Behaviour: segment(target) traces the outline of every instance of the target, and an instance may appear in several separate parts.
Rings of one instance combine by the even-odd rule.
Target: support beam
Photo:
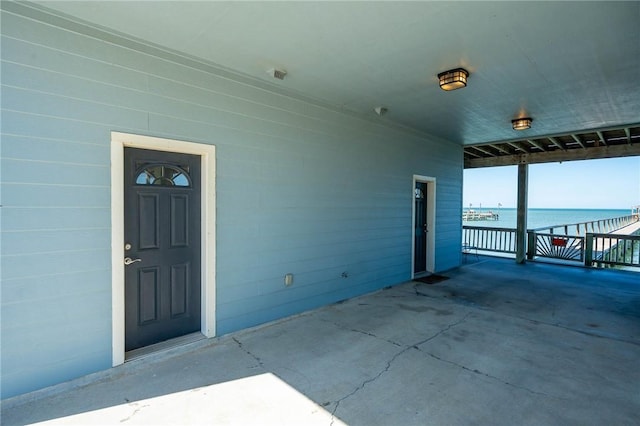
[[[577,135],[573,134],[571,134],[572,138],[584,149],[586,148],[585,144],[583,143]]]
[[[464,151],[465,154],[476,157],[477,158],[483,158],[482,156],[471,151],[470,148],[465,148]]]
[[[630,144],[631,144],[631,138],[630,129],[628,128],[624,128],[624,131],[627,138],[627,143]]]
[[[561,149],[566,151],[566,147],[559,141],[556,138],[552,137],[547,138],[556,146]]]
[[[520,164],[533,164],[554,162],[580,160],[636,156],[640,156],[640,143],[633,143],[631,144],[590,147],[586,149],[573,149],[565,151],[558,150],[549,152],[542,152],[518,154],[488,158],[469,159],[465,160],[464,167],[469,168],[504,166]]]
[[[497,156],[496,154],[489,151],[479,146],[472,146],[472,148],[477,150],[492,157],[496,157]]]
[[[525,263],[526,259],[527,225],[527,210],[528,188],[528,164],[518,164],[518,171],[517,204],[517,218],[516,241],[516,263],[521,264]]]
[[[527,139],[527,142],[541,150],[543,152],[547,151],[545,147],[541,144],[531,139]]]
[[[602,131],[598,131],[596,132],[599,138],[600,138],[600,142],[605,146],[607,146],[607,141],[605,137],[604,136]]]
[[[507,144],[511,146],[517,150],[527,153],[531,152],[530,150],[525,147],[522,143],[518,142],[507,142]]]
[[[498,145],[494,145],[493,144],[489,145],[489,146],[507,155],[511,155],[511,152],[508,151],[502,148]]]

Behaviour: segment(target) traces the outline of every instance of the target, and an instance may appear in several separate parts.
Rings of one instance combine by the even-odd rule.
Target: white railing
[[[550,258],[564,261],[580,263],[589,267],[622,266],[640,268],[640,235],[624,235],[610,233],[639,221],[640,217],[636,215],[620,217],[573,224],[559,225],[527,230],[527,259],[532,260],[539,258]],[[463,230],[462,251],[467,254],[471,251],[491,253],[505,253],[509,255],[516,255],[516,229],[512,228],[482,227],[464,225]]]
[[[472,226],[463,226],[463,251],[467,252],[471,250],[493,252],[510,253],[515,254],[516,236],[516,230],[509,228],[476,227]]]
[[[604,265],[615,266],[640,267],[640,235],[605,234],[599,233],[597,234],[587,234],[586,240],[585,261],[585,266],[594,266],[601,267]]]

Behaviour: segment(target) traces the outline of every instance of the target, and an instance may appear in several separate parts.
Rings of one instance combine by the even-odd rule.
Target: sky
[[[538,164],[529,165],[529,187],[528,208],[573,208],[596,209],[629,209],[633,206],[640,205],[640,157],[633,157]],[[517,201],[517,166],[464,169],[463,207],[497,207],[499,203],[505,208],[515,208]]]

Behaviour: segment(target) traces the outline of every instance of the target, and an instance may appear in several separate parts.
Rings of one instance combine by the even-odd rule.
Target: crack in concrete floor
[[[136,407],[135,408],[133,412],[127,417],[120,420],[120,423],[124,423],[127,422],[133,418],[137,414],[142,410],[145,408],[150,407],[149,403],[138,407],[138,403],[129,403],[131,404],[127,404],[132,408]]]
[[[538,392],[526,387],[517,385],[506,381],[500,378],[481,371],[477,369],[472,369],[456,362],[448,360],[426,351],[416,348],[420,351],[433,358],[441,362],[449,364],[457,367],[469,372],[480,375],[499,382],[503,384],[517,389],[524,390],[530,393],[537,395],[559,399],[564,399],[557,396],[550,395],[543,392]]]
[[[349,327],[338,322],[325,319],[321,319],[319,320],[333,325],[341,330],[348,331],[356,333],[375,338],[379,340],[383,341],[398,347],[403,347],[404,345],[389,339],[383,338],[373,333],[367,331]]]
[[[359,392],[369,384],[374,382],[387,372],[388,372],[396,359],[406,352],[412,349],[415,349],[422,352],[419,348],[419,346],[432,340],[438,337],[452,328],[464,323],[471,314],[469,311],[462,318],[446,326],[434,334],[418,342],[406,346],[401,350],[392,356],[392,357],[386,364],[385,368],[373,377],[364,381],[348,394],[334,402],[335,405],[331,413],[332,417],[331,425],[333,425],[335,417],[341,403]],[[374,334],[368,332],[364,334],[377,338],[380,338]],[[350,330],[354,332],[358,330]]]
[[[533,319],[521,315],[517,315],[507,312],[500,312],[500,315],[529,322],[536,325],[540,324],[558,328],[592,337],[595,337],[614,340],[620,342],[629,343],[640,347],[640,342],[633,339],[603,333],[596,330],[585,330],[561,324],[560,322],[555,322],[545,321],[541,319]],[[473,301],[456,295],[454,290],[452,297],[445,297],[445,299],[456,305],[471,307],[487,312],[495,312],[493,307],[489,306],[484,306]],[[413,294],[422,297],[433,299],[442,299],[443,295],[434,295],[421,292],[417,289],[418,284],[413,284]],[[557,305],[550,302],[551,318],[556,318]]]
[[[241,341],[236,337],[233,337],[232,340],[238,345],[239,349],[252,358],[257,362],[257,365],[253,368],[257,368],[259,367],[264,369],[265,368],[264,363],[261,358],[256,355],[245,347]]]
[[[342,403],[352,397],[365,388],[379,379],[389,371],[398,358],[410,350],[414,349],[433,359],[456,367],[468,372],[481,376],[509,387],[527,392],[533,395],[557,399],[567,399],[561,397],[538,391],[525,386],[518,385],[501,378],[479,370],[471,368],[457,362],[443,358],[420,347],[435,339],[459,325],[465,323],[473,313],[474,308],[483,311],[490,310],[482,306],[474,304],[472,301],[455,299],[450,302],[459,306],[464,306],[472,310],[467,312],[458,320],[446,325],[433,334],[415,343],[406,345],[378,335],[372,332],[345,325],[333,320],[321,319],[321,321],[331,324],[341,330],[356,333],[383,341],[401,349],[392,355],[383,368],[375,375],[361,382],[350,392],[336,400],[319,404],[325,407],[334,406],[331,410],[331,426],[338,420],[337,414]],[[591,335],[595,334],[566,327],[559,324],[547,323],[541,321],[506,313],[502,315],[537,324],[557,327],[571,331]],[[256,368],[265,368],[265,362],[257,355],[248,349],[236,336],[233,340],[242,351],[256,361]],[[422,293],[414,286],[414,295],[432,298],[435,296]],[[610,339],[621,340],[614,337],[596,336]]]
[[[532,394],[550,398],[563,399],[560,397],[556,396],[534,390],[530,388],[512,383],[498,377],[479,370],[470,368],[459,363],[443,358],[428,351],[420,348],[420,346],[439,337],[453,328],[467,321],[467,320],[474,312],[466,312],[462,318],[447,325],[428,337],[409,345],[405,345],[389,339],[381,337],[371,332],[347,326],[338,322],[324,319],[322,321],[329,323],[342,330],[353,332],[377,339],[386,342],[402,349],[394,354],[386,363],[385,367],[374,376],[363,381],[350,392],[342,397],[332,402],[327,402],[320,404],[324,407],[335,405],[331,411],[331,425],[335,423],[336,415],[342,402],[352,397],[363,389],[368,385],[376,381],[391,369],[391,367],[398,358],[409,350],[414,349],[440,362],[455,366],[471,373],[479,375],[498,382],[510,387],[528,392]],[[265,364],[259,356],[247,349],[244,345],[237,337],[233,337],[233,340],[241,350],[257,362],[256,367],[266,368]],[[518,319],[534,322],[538,324],[544,324],[539,321],[518,317]],[[555,326],[568,329],[557,324],[546,324],[544,325]]]

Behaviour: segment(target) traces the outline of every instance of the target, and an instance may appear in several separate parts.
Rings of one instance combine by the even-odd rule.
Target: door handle
[[[141,262],[143,260],[139,258],[135,259],[133,259],[129,257],[126,257],[124,260],[124,264],[126,265],[130,265],[137,262]]]

